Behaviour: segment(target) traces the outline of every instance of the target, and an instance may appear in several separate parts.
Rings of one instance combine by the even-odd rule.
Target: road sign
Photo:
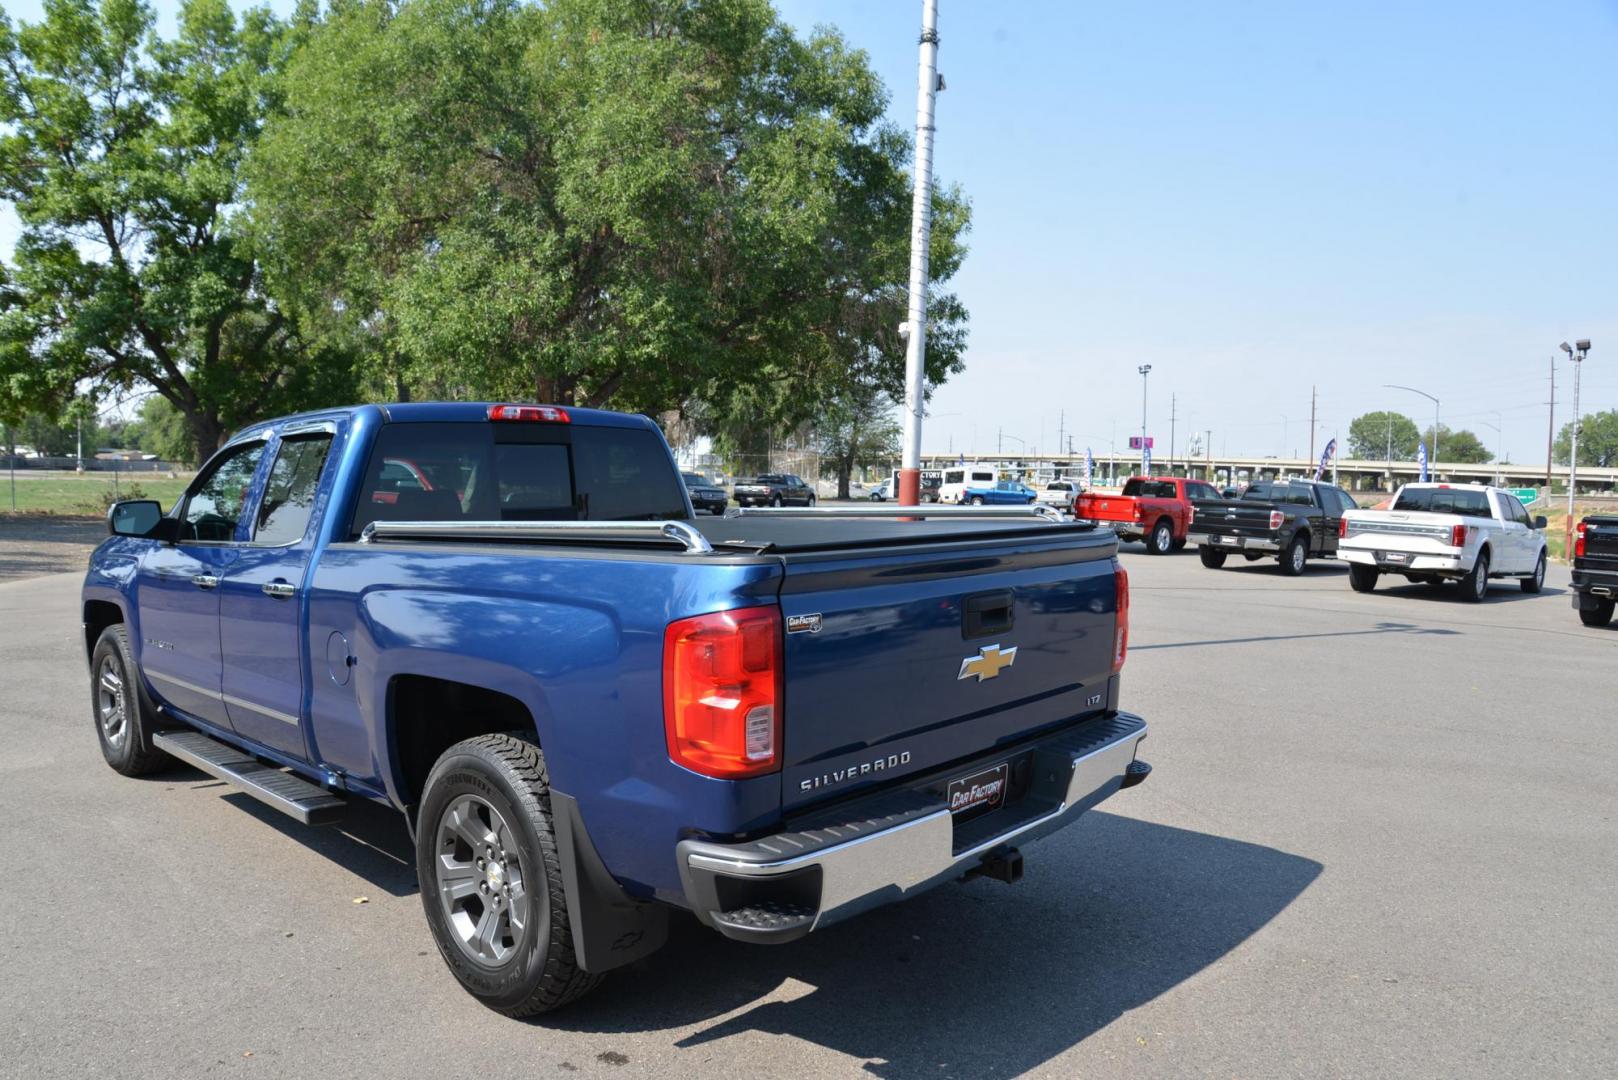
[[[1131,436],[1129,439],[1129,449],[1134,450],[1142,450],[1142,437],[1138,436]],[[1153,437],[1147,436],[1145,439],[1145,448],[1149,449],[1153,448],[1154,444]]]
[[[1519,488],[1509,489],[1525,507],[1537,499],[1539,494],[1536,488],[1529,487],[1527,488]]]

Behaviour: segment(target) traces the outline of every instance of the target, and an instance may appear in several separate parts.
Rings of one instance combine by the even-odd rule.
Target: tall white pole
[[[1580,404],[1580,378],[1583,355],[1582,349],[1570,353],[1574,365],[1573,416],[1571,431],[1570,465],[1567,512],[1570,526],[1574,512],[1574,501],[1576,486],[1576,475],[1578,440],[1581,423]]]
[[[912,240],[907,321],[905,401],[899,499],[900,505],[918,505],[921,426],[924,398],[925,338],[931,214],[935,101],[937,90],[937,0],[924,0],[920,39],[912,219]]]

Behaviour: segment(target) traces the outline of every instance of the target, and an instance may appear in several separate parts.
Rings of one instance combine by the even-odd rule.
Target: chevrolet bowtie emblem
[[[978,655],[965,658],[961,663],[958,675],[958,681],[973,677],[980,682],[997,677],[1003,669],[1013,665],[1018,649],[1014,646],[1003,650],[998,643],[981,648]]]

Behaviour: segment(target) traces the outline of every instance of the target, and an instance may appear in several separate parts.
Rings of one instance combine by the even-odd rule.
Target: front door
[[[323,430],[280,439],[251,525],[250,538],[220,582],[220,645],[222,657],[222,692],[232,726],[240,735],[303,760],[310,756],[303,728],[305,682],[303,585],[313,546],[312,513],[333,439],[332,432]]]
[[[159,699],[186,713],[222,727],[230,726],[221,697],[221,665],[219,627],[219,585],[240,551],[237,541],[239,521],[264,449],[263,441],[227,448],[207,465],[182,500],[175,543],[156,546],[142,558],[135,582],[136,606],[140,622],[139,666]]]

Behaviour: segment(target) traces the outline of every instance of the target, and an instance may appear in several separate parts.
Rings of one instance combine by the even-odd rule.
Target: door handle
[[[294,585],[281,581],[274,581],[262,585],[262,592],[276,599],[289,599],[294,596],[296,589]]]
[[[194,586],[204,589],[214,589],[218,584],[220,579],[216,576],[206,574],[194,575],[191,580]]]

